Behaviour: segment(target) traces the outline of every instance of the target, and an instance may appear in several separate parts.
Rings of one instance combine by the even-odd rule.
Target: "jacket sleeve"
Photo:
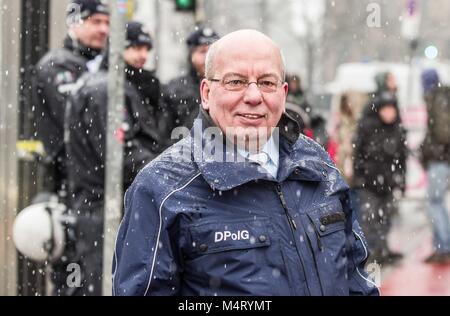
[[[107,93],[106,89],[98,88],[93,91],[90,89],[87,91],[81,91],[79,96],[71,97],[70,100],[74,103],[81,103],[83,126],[87,127],[86,133],[86,137],[91,145],[99,160],[104,161],[106,157],[106,146],[107,124]]]
[[[62,79],[58,81],[58,76],[64,77],[65,72],[69,73],[69,71],[60,64],[56,63],[51,66],[45,65],[41,67],[37,67],[35,78],[35,83],[37,90],[37,97],[40,99],[36,102],[46,102],[51,110],[53,115],[57,122],[63,122],[64,116],[64,111],[67,94],[60,91],[60,86],[64,84],[71,84],[75,80],[65,79],[66,81]]]
[[[369,255],[368,246],[361,228],[356,218],[354,210],[351,207],[349,198],[347,198],[344,203],[346,208],[349,210],[351,215],[347,224],[347,239],[348,245],[347,249],[348,267],[348,271],[349,289],[350,295],[365,295],[376,296],[381,294],[375,282],[370,278],[379,276],[379,267],[374,267],[373,275],[370,276],[365,269],[365,265]]]
[[[50,65],[46,64],[37,66],[33,74],[32,85],[33,83],[32,100],[35,109],[33,113],[36,126],[37,138],[43,142],[47,154],[53,158],[58,155],[63,146],[63,137],[62,133],[64,126],[64,122],[67,94],[60,91],[60,87],[64,85],[73,83],[72,78],[69,74],[70,72],[58,63]]]
[[[175,113],[171,110],[170,106],[164,98],[160,98],[159,102],[158,111],[158,117],[160,118],[158,124],[158,128],[159,132],[162,137],[162,142],[165,149],[180,139],[172,139],[172,130],[176,127],[175,123]]]
[[[353,144],[353,164],[354,172],[357,173],[361,173],[363,169],[365,159],[364,158],[365,153],[364,152],[364,141],[366,138],[364,125],[362,120],[361,118],[358,122],[355,133],[354,134],[352,142]]]
[[[140,170],[147,164],[155,158],[156,158],[157,154],[153,152],[143,144],[139,141],[141,140],[135,138],[127,141],[126,142],[124,150],[124,163],[123,161],[124,169],[123,173],[124,179],[123,178],[125,188],[129,187]]]
[[[158,138],[158,134],[155,127],[150,122],[154,119],[147,109],[143,105],[141,100],[135,95],[126,94],[125,98],[124,121],[123,126],[127,126],[124,130],[124,183],[126,188],[130,185],[139,171],[148,163],[155,158],[160,153],[156,146]]]
[[[125,216],[120,226],[116,241],[115,254],[113,260],[113,295],[137,296],[162,295],[178,295],[180,287],[179,264],[171,245],[170,234],[164,221],[164,213],[161,217],[162,206],[155,199],[152,190],[156,185],[152,185],[147,179],[144,181],[142,172],[127,192],[125,198]]]
[[[407,144],[406,146],[407,137],[407,133],[405,129],[401,126],[401,147],[399,160],[400,176],[400,188],[403,193],[405,193],[406,189],[406,182],[407,162],[409,151]]]

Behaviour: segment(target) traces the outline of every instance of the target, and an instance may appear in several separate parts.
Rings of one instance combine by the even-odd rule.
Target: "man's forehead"
[[[235,55],[244,54],[250,56],[265,56],[276,55],[279,51],[277,47],[272,43],[265,40],[257,39],[243,39],[237,38],[235,39],[231,39],[218,44],[218,50],[222,54],[226,54]]]
[[[90,16],[85,19],[87,21],[91,20],[98,21],[102,20],[103,21],[108,21],[110,20],[110,16],[106,14],[100,13],[96,13]]]
[[[233,39],[230,39],[223,42],[217,43],[217,56],[229,57],[234,58],[243,58],[253,60],[258,60],[262,59],[275,60],[279,59],[280,55],[280,51],[276,45],[268,40],[243,38],[237,38]]]
[[[247,79],[247,74],[244,72],[227,72],[222,74],[222,77],[228,79],[238,78]],[[261,72],[256,74],[258,79],[270,78],[277,79],[279,76],[280,75],[275,72]]]
[[[273,40],[258,31],[252,30],[241,30],[226,35],[213,44],[212,65],[214,73],[220,75],[229,72],[244,72],[247,76],[247,73],[252,72],[252,77],[257,72],[257,76],[264,73],[275,73],[279,76],[284,76],[284,61],[280,50]]]
[[[232,74],[244,76],[251,74],[257,75],[259,77],[269,75],[273,75],[280,76],[281,66],[281,60],[272,54],[264,55],[258,55],[246,54],[242,55],[238,54],[235,55],[231,54],[226,54],[224,55],[218,55],[216,59],[215,68],[215,72],[223,75],[228,74]]]

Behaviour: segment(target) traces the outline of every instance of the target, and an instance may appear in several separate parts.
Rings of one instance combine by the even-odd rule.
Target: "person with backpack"
[[[422,151],[422,161],[427,171],[428,177],[428,187],[427,191],[428,205],[428,212],[431,220],[433,231],[433,244],[434,252],[424,260],[428,263],[445,263],[450,262],[450,222],[448,212],[445,202],[445,198],[450,180],[450,87],[441,85],[437,71],[433,69],[428,69],[423,72],[421,76],[428,116],[427,129],[426,135],[421,147]]]

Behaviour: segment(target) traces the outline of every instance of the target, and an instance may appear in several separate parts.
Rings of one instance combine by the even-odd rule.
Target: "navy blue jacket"
[[[369,280],[363,267],[368,255],[367,245],[349,203],[348,187],[324,150],[315,142],[299,134],[298,127],[285,115],[280,122],[280,159],[277,179],[272,179],[255,164],[248,162],[216,162],[206,150],[202,159],[194,159],[195,150],[199,145],[199,138],[193,136],[194,131],[201,131],[212,125],[210,117],[202,111],[189,136],[177,143],[145,167],[139,174],[125,195],[125,215],[119,229],[113,263],[113,295],[360,295],[377,295],[379,289]]]

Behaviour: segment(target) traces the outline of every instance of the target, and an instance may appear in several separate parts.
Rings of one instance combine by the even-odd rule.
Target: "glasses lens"
[[[224,85],[227,90],[234,91],[238,91],[242,90],[246,88],[248,84],[248,81],[244,79],[238,78],[232,78],[228,79],[224,79]]]
[[[250,83],[248,79],[240,77],[232,76],[223,78],[222,83],[225,89],[231,91],[241,91],[247,88]],[[279,81],[277,78],[273,78],[269,76],[270,77],[265,77],[260,79],[256,82],[254,82],[262,92],[274,92],[278,89],[279,85]]]
[[[277,80],[272,78],[273,79],[263,79],[259,80],[257,84],[261,91],[266,92],[273,92],[277,90],[278,86],[278,82]]]

